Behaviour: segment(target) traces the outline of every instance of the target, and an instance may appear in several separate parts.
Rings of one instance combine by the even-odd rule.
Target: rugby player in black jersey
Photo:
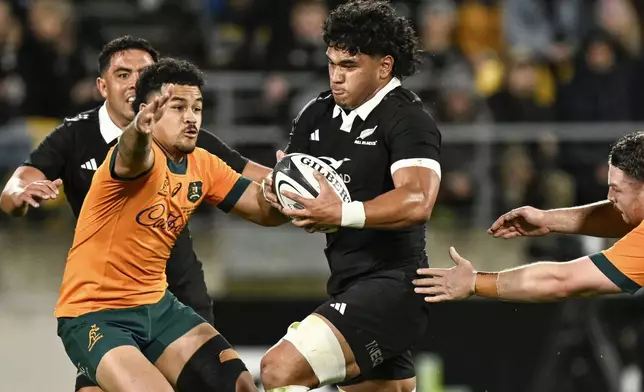
[[[322,187],[316,199],[306,199],[287,192],[282,193],[303,205],[303,209],[283,209],[284,213],[296,218],[294,225],[315,229],[316,225],[337,226],[339,231],[327,235],[325,251],[331,272],[327,287],[329,299],[304,320],[291,326],[285,336],[264,357],[261,364],[261,377],[265,390],[276,392],[303,392],[324,385],[338,383],[343,391],[412,391],[415,387],[415,374],[410,349],[423,334],[428,322],[427,310],[421,297],[414,293],[412,282],[417,269],[428,264],[425,248],[426,223],[431,214],[439,188],[441,135],[434,121],[416,94],[400,86],[402,79],[414,73],[418,60],[417,39],[409,20],[397,16],[392,6],[386,1],[353,0],[333,10],[325,22],[324,30],[331,90],[322,93],[305,106],[295,120],[286,153],[307,153],[326,161],[343,177],[353,201],[344,204],[321,175],[316,176]],[[270,202],[277,202],[268,178],[265,182],[265,193]]]

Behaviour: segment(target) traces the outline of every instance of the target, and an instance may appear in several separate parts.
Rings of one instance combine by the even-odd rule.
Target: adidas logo
[[[97,166],[96,162],[94,158],[93,158],[81,165],[82,170],[83,169],[95,171],[97,170]]]
[[[343,315],[344,315],[346,308],[346,303],[334,303],[330,304],[330,306],[335,309]]]
[[[310,138],[310,140],[315,141],[319,141],[319,129],[316,129],[315,131],[311,133]]]

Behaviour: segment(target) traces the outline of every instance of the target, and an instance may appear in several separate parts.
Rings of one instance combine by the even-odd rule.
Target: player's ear
[[[96,85],[101,95],[104,99],[107,99],[107,91],[106,82],[103,78],[99,76],[96,80]]]
[[[379,70],[379,77],[382,79],[386,79],[390,76],[393,71],[394,60],[392,56],[388,55],[381,58],[381,60]]]
[[[147,105],[147,103],[143,102],[141,104],[140,102],[139,108],[139,112],[143,110]]]

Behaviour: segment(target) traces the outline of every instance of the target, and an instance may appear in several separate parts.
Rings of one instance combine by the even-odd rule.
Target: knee
[[[262,359],[260,363],[260,376],[262,384],[266,390],[293,385],[304,386],[310,388],[316,387],[318,383],[317,379],[310,368],[306,366],[307,364],[293,359],[297,357],[296,353],[288,353],[289,349],[284,349],[283,342],[266,354]]]
[[[202,345],[185,364],[179,375],[176,384],[179,391],[238,392],[256,391],[252,378],[237,353],[221,335],[217,335]]]
[[[289,385],[291,378],[288,367],[284,366],[282,361],[281,361],[278,347],[268,352],[260,361],[260,376],[261,382],[265,389],[269,390],[275,388]]]

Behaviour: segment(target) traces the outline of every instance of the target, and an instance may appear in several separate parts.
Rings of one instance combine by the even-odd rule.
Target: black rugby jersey
[[[330,91],[324,92],[307,104],[294,121],[289,143],[286,149],[287,153],[301,152],[315,156],[329,163],[343,178],[354,201],[367,201],[394,189],[392,174],[397,168],[420,165],[432,168],[440,174],[440,158],[441,136],[436,124],[416,94],[402,87],[397,79],[393,80],[365,104],[347,113],[336,104]],[[378,275],[387,275],[399,270],[412,275],[418,267],[427,265],[425,246],[426,223],[397,230],[383,230],[340,228],[337,232],[327,235],[326,255],[331,271],[331,275],[326,290],[332,295],[342,292],[358,279]]]
[[[67,200],[76,218],[79,213],[90,186],[94,173],[104,160],[110,148],[115,145],[122,132],[110,119],[104,104],[103,106],[81,113],[72,118],[68,118],[44,139],[23,164],[39,169],[49,180],[62,179]],[[234,170],[241,173],[244,169],[248,161],[214,135],[202,129],[198,135],[197,145],[218,156]],[[190,263],[195,260],[192,240],[187,226],[176,241],[166,268],[180,272],[186,270]],[[168,273],[169,278],[178,274]],[[177,282],[168,282],[172,285]]]

